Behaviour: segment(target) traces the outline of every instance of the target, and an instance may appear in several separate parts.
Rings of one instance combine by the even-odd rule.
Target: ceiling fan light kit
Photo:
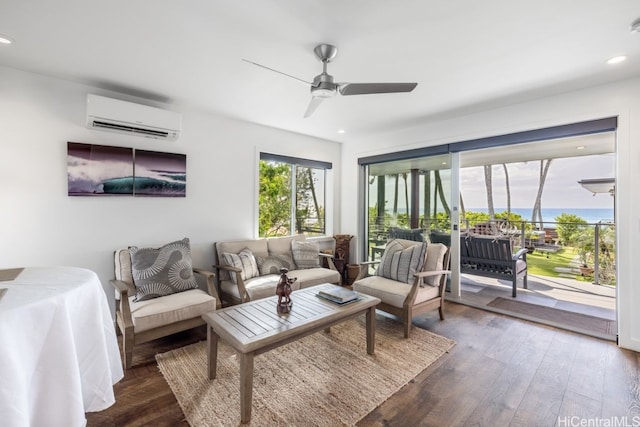
[[[335,83],[333,76],[327,73],[327,64],[333,60],[336,56],[338,51],[337,47],[329,44],[319,44],[314,49],[314,53],[323,65],[322,73],[316,76],[311,84],[310,90],[312,98],[304,115],[305,118],[310,116],[316,109],[323,99],[334,97],[338,93],[344,96],[354,95],[375,94],[392,93],[411,92],[417,85],[417,83]],[[303,80],[285,73],[245,59],[244,61],[295,79],[310,84]]]

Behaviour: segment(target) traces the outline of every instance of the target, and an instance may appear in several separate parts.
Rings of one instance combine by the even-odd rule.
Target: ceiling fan
[[[337,48],[329,44],[320,44],[314,48],[314,52],[323,65],[323,72],[314,78],[313,82],[309,82],[274,69],[265,66],[246,59],[244,61],[266,69],[298,80],[311,86],[310,90],[312,97],[304,115],[305,118],[310,116],[317,108],[324,99],[333,97],[338,93],[344,96],[370,94],[388,93],[411,92],[417,85],[417,83],[335,83],[333,76],[327,73],[327,64],[333,60],[337,54]]]

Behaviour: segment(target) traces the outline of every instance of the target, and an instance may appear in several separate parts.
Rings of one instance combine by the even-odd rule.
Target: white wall
[[[617,180],[616,215],[618,246],[618,297],[619,337],[621,346],[640,351],[640,292],[640,274],[637,267],[640,250],[640,200],[637,184],[640,180],[640,78],[545,98],[448,120],[427,121],[393,134],[382,135],[374,140],[347,142],[343,147],[343,181],[341,205],[342,217],[342,233],[356,234],[359,222],[357,201],[354,195],[358,193],[357,182],[359,170],[356,162],[359,157],[443,144],[607,117],[618,116],[617,151]]]
[[[170,142],[87,129],[84,125],[86,94],[91,93],[150,104],[141,100],[60,80],[0,67],[0,268],[31,266],[69,265],[88,268],[98,273],[113,308],[113,293],[107,281],[113,277],[113,250],[131,245],[155,246],[185,237],[190,237],[195,267],[210,269],[213,262],[212,245],[214,241],[253,238],[256,221],[256,153],[261,150],[292,156],[333,162],[333,182],[340,182],[341,148],[339,144],[195,111],[186,111],[171,105],[152,104],[183,113],[183,133],[178,141]],[[67,141],[187,154],[187,198],[71,197],[67,195],[66,153]],[[335,209],[333,221],[339,231],[339,210]],[[335,204],[340,194],[337,190],[329,203]]]

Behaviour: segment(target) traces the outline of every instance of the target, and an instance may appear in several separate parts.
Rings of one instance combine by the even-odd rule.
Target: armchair
[[[188,247],[188,239],[163,246],[163,248],[150,250],[166,254],[167,264],[174,260],[182,264],[186,270],[180,271],[180,275],[192,273],[193,282],[197,284],[193,272],[206,280],[208,293],[196,287],[160,296],[145,296],[136,285],[139,281],[134,281],[134,271],[136,267],[132,265],[132,259],[129,248],[115,250],[115,279],[108,281],[115,288],[116,300],[116,323],[123,336],[124,369],[132,366],[133,350],[136,345],[206,324],[201,316],[220,307],[220,302],[214,284],[214,273],[191,267],[190,253]],[[177,253],[176,246],[184,247],[186,243],[186,252],[181,253],[182,259]],[[151,263],[153,267],[157,267],[164,257],[161,255]],[[152,289],[160,288],[163,284],[159,280],[153,283]]]
[[[404,326],[404,337],[408,338],[413,316],[438,308],[440,319],[444,321],[444,295],[449,265],[450,252],[448,247],[440,243],[434,243],[430,244],[400,239],[395,239],[388,244],[380,260],[362,263],[360,272],[353,284],[353,290],[380,298],[381,302],[376,308],[402,318]],[[367,276],[370,265],[380,263],[375,275]]]

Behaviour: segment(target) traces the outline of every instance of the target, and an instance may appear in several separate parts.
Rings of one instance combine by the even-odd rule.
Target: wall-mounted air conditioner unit
[[[87,94],[86,123],[87,127],[94,129],[124,133],[158,139],[175,140],[179,138],[181,127],[181,115],[175,112],[91,94]]]

